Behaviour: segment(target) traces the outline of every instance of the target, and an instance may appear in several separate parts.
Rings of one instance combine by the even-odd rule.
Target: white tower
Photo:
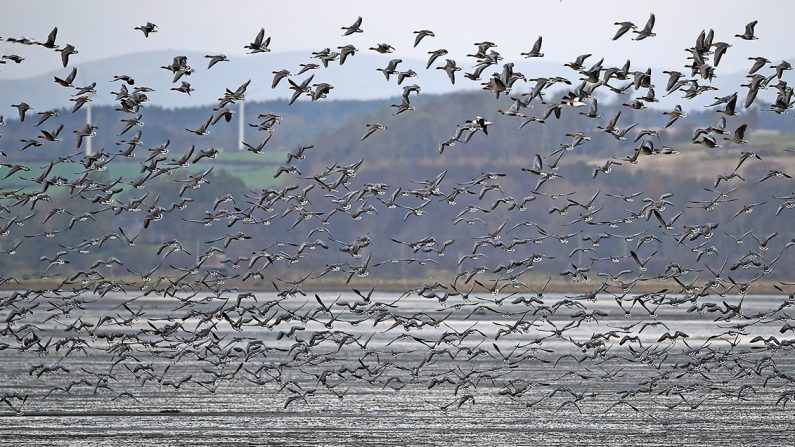
[[[245,100],[239,101],[238,122],[238,133],[239,133],[237,146],[239,151],[244,151],[244,145],[243,145],[245,129],[245,106],[244,108]]]
[[[90,126],[92,123],[92,102],[89,101],[86,105],[86,124]],[[92,144],[92,137],[87,135],[86,139],[85,156],[89,156],[93,155]]]

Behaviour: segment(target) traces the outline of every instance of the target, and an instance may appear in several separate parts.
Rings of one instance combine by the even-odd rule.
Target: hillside
[[[149,94],[152,105],[168,108],[185,108],[211,105],[228,88],[233,88],[249,80],[253,81],[247,96],[250,101],[267,101],[287,98],[291,95],[285,80],[275,89],[270,88],[274,71],[285,69],[296,75],[300,69],[299,64],[314,63],[320,64],[319,60],[311,58],[311,52],[277,52],[261,55],[229,56],[229,62],[220,63],[208,70],[205,54],[181,50],[139,52],[77,64],[78,75],[74,85],[83,86],[96,82],[97,93],[94,98],[95,105],[109,105],[114,103],[114,97],[111,93],[119,88],[120,82],[111,82],[114,76],[127,75],[134,78],[137,86],[145,86],[155,90]],[[403,89],[393,81],[389,82],[375,69],[385,67],[393,57],[368,51],[359,51],[341,66],[334,62],[327,68],[321,67],[296,78],[303,79],[314,72],[314,82],[327,82],[335,87],[329,99],[352,100],[382,99],[399,95]],[[57,69],[46,74],[25,79],[4,78],[3,73],[13,73],[13,67],[7,67],[0,74],[0,96],[7,99],[0,107],[0,113],[11,119],[17,114],[9,105],[23,99],[38,111],[64,107],[74,90],[62,88],[53,82],[54,75],[63,78],[70,72],[66,69]],[[451,84],[444,72],[433,68],[445,64],[442,57],[429,69],[425,69],[426,60],[403,58],[399,70],[413,69],[418,75],[403,84],[415,83],[421,85],[423,92],[435,94],[477,90],[491,73],[485,71],[481,77],[485,80],[473,81],[465,78],[463,73],[472,71],[472,60],[458,60],[462,69],[455,85]],[[570,76],[571,72],[562,61],[532,61],[519,58],[510,62],[515,63],[515,70],[524,74],[529,79],[540,77]],[[189,96],[169,89],[180,85],[172,83],[172,74],[159,67],[170,64],[177,55],[185,55],[196,72],[185,78],[196,90]],[[737,90],[737,86],[745,82],[745,72],[721,73],[711,84],[718,89],[715,95],[725,95]],[[698,109],[711,100],[711,95],[684,102],[676,94],[662,99],[657,107],[668,108],[678,103],[689,109]],[[666,76],[661,67],[652,67],[653,76],[662,92]],[[533,82],[518,82],[517,89],[525,91],[532,88]],[[769,101],[773,98],[769,92],[763,92],[759,97]],[[642,70],[649,68],[638,66],[631,69]],[[620,66],[625,61],[612,61]]]

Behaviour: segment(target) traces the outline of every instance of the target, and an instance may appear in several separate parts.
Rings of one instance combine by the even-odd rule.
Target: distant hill
[[[494,122],[488,138],[478,134],[469,144],[458,143],[450,149],[447,159],[461,157],[486,163],[497,148],[503,157],[527,159],[528,153],[548,154],[558,149],[559,145],[570,141],[564,135],[572,129],[578,129],[591,135],[594,142],[583,155],[591,158],[616,155],[619,151],[628,151],[638,129],[663,128],[668,118],[660,111],[640,113],[616,103],[616,98],[606,98],[599,102],[600,119],[589,119],[579,114],[587,108],[564,108],[559,120],[551,116],[544,125],[530,123],[523,130],[516,131],[524,119],[520,117],[503,116],[497,111],[509,109],[512,101],[504,95],[499,100],[491,93],[473,90],[440,94],[423,92],[411,96],[411,102],[417,109],[394,116],[394,104],[400,102],[400,97],[364,100],[325,99],[313,102],[301,100],[290,106],[285,99],[262,101],[246,100],[246,123],[256,123],[258,114],[273,113],[283,117],[268,141],[267,150],[278,152],[290,151],[301,144],[314,144],[323,150],[312,158],[318,163],[351,162],[356,160],[366,123],[382,123],[391,130],[371,136],[382,163],[410,161],[417,163],[438,160],[438,144],[454,135],[457,125],[479,114]],[[148,102],[141,110],[143,125],[119,136],[124,124],[119,120],[130,117],[111,106],[94,106],[92,122],[99,128],[93,140],[95,149],[118,150],[120,142],[142,132],[140,152],[170,140],[173,153],[181,153],[193,146],[235,151],[238,143],[237,114],[228,123],[222,120],[212,127],[208,136],[197,137],[184,129],[198,127],[212,112],[210,104],[168,109]],[[7,161],[39,161],[69,154],[75,151],[73,132],[85,126],[85,113],[61,109],[58,116],[35,128],[38,118],[35,110],[28,112],[29,118],[23,123],[11,118],[1,130],[0,147],[8,156]],[[690,139],[694,128],[715,126],[721,116],[713,110],[700,108],[660,135],[659,144],[693,149]],[[731,131],[742,123],[748,124],[749,136],[760,130],[795,134],[795,122],[761,110],[766,107],[759,99],[759,104],[728,120],[727,128]],[[597,130],[597,125],[603,125],[619,110],[623,111],[620,123],[627,125],[637,122],[638,126],[623,143]],[[43,130],[52,130],[64,124],[61,141],[44,143],[42,147],[18,151],[24,144],[19,140],[34,138]],[[255,146],[269,136],[246,124],[244,140]],[[523,113],[541,117],[548,106],[537,101]],[[555,92],[545,95],[549,104],[557,101]]]
[[[394,115],[400,87],[385,81],[373,67],[365,67],[390,97],[366,100],[342,100],[337,96],[313,102],[303,100],[289,107],[284,99],[256,102],[255,94],[270,90],[270,73],[254,80],[248,92],[246,122],[254,122],[259,112],[283,115],[263,156],[236,153],[237,119],[212,125],[209,135],[200,137],[184,131],[202,124],[212,112],[210,103],[164,109],[154,99],[140,110],[145,125],[119,137],[123,119],[130,116],[109,105],[93,107],[93,122],[99,127],[93,148],[117,154],[125,145],[121,142],[141,130],[141,146],[135,148],[135,159],[113,157],[107,170],[96,175],[127,188],[118,197],[121,202],[148,193],[166,206],[179,201],[178,193],[187,175],[213,167],[209,185],[187,193],[195,202],[188,210],[170,215],[150,237],[149,245],[177,236],[189,247],[225,234],[227,226],[186,226],[183,219],[201,220],[217,198],[229,194],[241,199],[234,207],[250,205],[251,189],[295,186],[308,192],[312,210],[322,213],[335,240],[350,241],[366,235],[373,239],[372,250],[379,263],[396,254],[391,238],[410,241],[431,234],[438,240],[457,240],[437,267],[450,272],[457,271],[459,258],[473,251],[465,242],[507,222],[509,229],[525,220],[551,232],[593,234],[600,230],[585,222],[576,222],[579,211],[558,212],[570,199],[584,201],[599,191],[597,220],[606,222],[622,219],[642,206],[642,201],[628,206],[607,194],[642,192],[645,199],[673,192],[676,206],[691,209],[678,224],[702,224],[714,218],[700,205],[713,199],[715,176],[735,171],[741,151],[752,150],[763,159],[749,160],[740,171],[745,179],[721,188],[744,186],[736,194],[737,202],[720,207],[723,223],[744,204],[768,201],[767,211],[776,212],[772,198],[791,194],[791,183],[776,181],[759,182],[772,168],[795,173],[795,160],[783,149],[788,147],[795,125],[789,117],[760,111],[763,102],[726,121],[728,133],[747,123],[749,144],[736,145],[715,134],[722,148],[710,149],[690,142],[694,128],[716,125],[721,115],[712,108],[693,110],[668,130],[646,139],[679,151],[677,155],[642,156],[637,165],[625,162],[593,181],[594,169],[610,158],[632,155],[640,130],[660,130],[667,120],[660,109],[640,112],[619,105],[626,99],[597,92],[601,117],[592,119],[579,114],[588,108],[563,107],[560,118],[548,117],[545,124],[531,123],[518,131],[522,118],[499,114],[511,106],[510,98],[473,90],[435,94],[426,88],[410,99],[416,110]],[[63,111],[37,129],[36,108],[24,123],[12,119],[1,129],[0,148],[7,153],[5,169],[18,162],[31,170],[3,180],[5,188],[28,188],[53,158],[76,152],[73,133],[84,126],[85,114]],[[194,145],[199,150],[215,147],[223,151],[218,160],[205,159],[167,175],[150,179],[144,192],[126,186],[142,177],[150,148],[170,140],[169,152],[160,166],[174,166],[177,158]],[[396,198],[399,206],[391,209],[382,202],[389,198],[366,193],[358,205],[379,213],[351,226],[351,216],[337,209],[335,203],[369,184],[386,184],[391,194],[399,188],[407,195]],[[286,239],[301,244],[308,228],[293,229],[296,212],[276,207],[272,213],[282,216],[267,225],[254,225],[246,231],[257,237]],[[557,166],[560,177],[537,189],[538,177],[520,169],[531,166],[536,153],[544,158],[545,169],[550,169],[562,144],[573,142],[569,132],[584,132],[592,140],[567,152]],[[572,263],[588,262],[590,255],[571,256],[572,248],[545,236],[544,254],[554,257],[537,270],[557,274]],[[479,115],[493,122],[487,135],[479,131],[468,143],[459,142],[440,155],[438,144],[452,136],[459,125]],[[331,167],[348,165],[364,160],[354,179],[333,189],[319,178]],[[446,197],[459,190],[455,205],[438,196],[428,204],[410,191],[436,176],[444,179],[440,189]],[[36,139],[42,129],[51,130],[63,123],[62,140],[20,152],[21,139]],[[655,220],[636,219],[621,229],[622,234],[645,232],[661,239],[665,234]],[[638,125],[620,141],[597,130],[621,109],[620,127]],[[298,144],[314,144],[306,159],[291,161],[297,172],[274,176]],[[660,245],[659,259],[685,262],[693,252],[686,246]],[[560,90],[549,93],[522,112],[540,117],[548,107],[560,103]],[[112,231],[120,225],[140,226],[140,218],[103,213],[103,231]],[[313,269],[348,260],[336,249],[302,262]],[[53,207],[73,207],[76,193],[62,187],[49,189]],[[757,217],[744,214],[721,226],[721,230],[739,235]],[[632,247],[619,237],[603,242],[599,253],[625,252]],[[716,248],[723,256],[741,255],[746,249],[723,237]],[[518,256],[494,247],[487,249],[492,268]],[[782,240],[792,237],[788,219],[775,219],[765,231],[778,231]],[[36,267],[47,242],[39,241],[21,265]],[[392,265],[379,268],[398,277],[412,277],[415,266]],[[72,180],[86,170],[76,163],[52,173]],[[544,63],[516,66],[529,78],[543,74]],[[478,180],[485,171],[503,175],[491,190]],[[246,141],[258,145],[268,134],[247,126]],[[380,123],[389,128],[361,141],[367,123]],[[87,232],[69,232],[64,243],[74,245],[92,236]],[[534,228],[519,227],[504,238],[529,238]],[[215,86],[218,93],[247,79],[242,76]],[[231,256],[251,254],[249,245],[241,245],[226,253]],[[96,200],[95,191],[82,193],[85,200]],[[26,228],[30,235],[42,231],[43,222],[35,229]],[[419,206],[429,216],[412,215]],[[70,218],[63,216],[56,226],[65,226]],[[472,221],[455,222],[460,215]],[[552,195],[573,192],[573,197]],[[528,250],[543,250],[534,243]],[[400,257],[412,255],[404,249]]]
[[[275,89],[271,89],[272,71],[286,69],[295,74],[300,70],[299,64],[321,62],[311,58],[311,52],[284,52],[230,57],[230,61],[219,63],[209,70],[203,53],[174,50],[135,53],[79,64],[76,85],[83,86],[96,81],[98,93],[94,99],[96,105],[112,105],[115,97],[109,93],[118,89],[120,82],[110,82],[116,74],[132,76],[136,81],[136,86],[146,86],[156,90],[149,95],[151,104],[169,108],[211,105],[228,88],[234,88],[248,80],[253,80],[246,97],[256,102],[290,97],[291,92],[285,80]],[[393,57],[360,50],[340,67],[337,62],[330,63],[328,68],[319,68],[296,78],[302,80],[311,73],[315,74],[314,82],[327,82],[334,86],[328,99],[353,99],[360,100],[379,99],[397,96],[402,92],[402,87],[397,85],[394,77],[388,82],[376,68],[384,68]],[[39,111],[65,106],[73,91],[53,83],[53,76],[65,77],[70,69],[58,68],[49,73],[28,79],[0,79],[0,96],[6,100],[0,106],[0,113],[11,119],[17,114],[9,105],[23,100]],[[472,59],[457,60],[462,71],[458,72],[456,85],[451,84],[444,72],[433,68],[444,64],[444,58],[439,58],[428,71],[424,60],[404,59],[397,69],[404,70],[413,69],[418,75],[405,81],[403,85],[414,83],[420,85],[424,93],[444,93],[456,91],[480,89],[483,82],[495,71],[501,71],[502,65],[490,67],[481,74],[484,81],[472,81],[465,78],[463,73],[472,71]],[[516,60],[515,70],[522,73],[529,79],[540,77],[565,76],[575,83],[580,76],[561,63],[545,60]],[[172,73],[159,67],[170,64],[177,55],[187,56],[189,65],[197,71],[186,79],[196,90],[189,96],[168,89],[180,84],[172,84]],[[744,73],[719,73],[713,84],[724,95],[738,90],[738,86],[745,81]],[[702,99],[683,101],[677,93],[658,103],[660,108],[668,108],[680,102],[685,108],[699,108],[715,95],[704,94]],[[657,87],[658,96],[662,97],[667,76],[661,72],[665,69],[685,70],[681,67],[653,68],[653,78]],[[527,91],[535,82],[520,82],[515,85],[516,90]],[[759,98],[770,100],[770,92],[763,92]],[[633,70],[644,70],[648,67],[632,67]],[[54,58],[53,67],[60,67]]]
[[[98,128],[93,144],[95,149],[104,148],[108,151],[116,151],[119,147],[116,143],[134,136],[140,130],[142,146],[139,151],[171,141],[170,150],[178,154],[189,149],[193,144],[201,148],[215,147],[222,150],[237,150],[238,130],[237,115],[228,123],[222,120],[212,128],[208,136],[197,137],[187,132],[184,128],[196,128],[212,113],[208,105],[170,109],[149,105],[141,109],[143,126],[135,127],[124,135],[118,135],[125,126],[119,121],[129,115],[114,110],[111,106],[93,107],[92,121]],[[313,103],[302,101],[289,106],[286,100],[246,102],[246,123],[256,122],[258,113],[274,113],[283,117],[281,123],[275,126],[276,131],[268,141],[267,151],[291,151],[297,145],[311,143],[320,132],[344,126],[352,120],[359,120],[383,107],[383,101],[324,101]],[[82,110],[74,114],[67,110],[60,109],[58,116],[49,119],[38,128],[34,127],[39,117],[32,111],[29,119],[22,123],[17,120],[10,120],[6,126],[0,129],[0,149],[9,155],[7,160],[21,161],[50,160],[54,157],[72,153],[76,150],[73,131],[81,129],[85,126],[85,114]],[[61,135],[62,141],[49,142],[40,148],[33,148],[20,152],[23,145],[19,140],[35,137],[40,129],[52,130],[61,124],[65,125]],[[247,125],[244,140],[256,146],[268,136]]]
[[[121,82],[110,82],[116,74],[134,77],[137,86],[146,86],[156,90],[149,95],[151,104],[169,108],[209,105],[217,101],[226,88],[235,88],[248,80],[252,80],[247,96],[248,100],[261,101],[289,98],[291,92],[285,79],[276,89],[272,89],[273,71],[287,69],[296,75],[300,69],[299,64],[318,63],[321,67],[296,77],[301,80],[315,73],[314,82],[326,82],[335,86],[330,98],[365,100],[399,95],[403,91],[394,79],[389,83],[376,68],[385,67],[391,58],[373,53],[360,52],[348,58],[342,67],[335,63],[324,69],[319,60],[310,58],[309,52],[272,53],[234,57],[230,56],[230,61],[220,63],[207,70],[208,59],[201,53],[174,50],[136,53],[86,63],[78,66],[78,76],[74,84],[82,86],[96,81],[98,93],[93,101],[97,106],[114,104],[114,96],[109,93],[118,89]],[[65,77],[71,68],[55,70],[48,74],[28,79],[0,80],[0,94],[8,104],[2,104],[1,113],[13,116],[10,104],[23,99],[39,111],[64,106],[73,92],[54,83],[53,76]],[[418,73],[417,78],[407,80],[403,84],[420,83],[425,91],[439,93],[455,89],[442,71],[424,71],[425,61],[405,59],[399,68],[405,70],[412,68]],[[184,79],[196,89],[190,96],[169,89],[180,85],[172,83],[172,73],[159,67],[172,63],[173,58],[179,55],[187,56],[189,65],[197,71]]]

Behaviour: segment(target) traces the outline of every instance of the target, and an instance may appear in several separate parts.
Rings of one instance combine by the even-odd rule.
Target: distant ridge
[[[98,93],[93,100],[95,105],[110,105],[115,103],[111,91],[118,91],[121,81],[111,82],[114,76],[124,74],[134,78],[137,86],[146,86],[156,90],[149,95],[150,104],[170,108],[212,105],[226,88],[233,88],[250,79],[252,83],[247,95],[248,100],[262,101],[286,98],[292,94],[285,79],[272,90],[273,71],[287,69],[294,74],[300,70],[299,64],[321,62],[310,57],[311,51],[272,53],[229,57],[230,61],[219,63],[208,71],[204,53],[178,50],[162,50],[134,53],[78,64],[78,75],[75,84],[81,86],[96,82]],[[335,86],[327,100],[342,99],[370,100],[399,96],[402,90],[393,77],[388,82],[376,68],[384,68],[390,59],[390,55],[380,55],[364,50],[345,60],[344,72],[336,62],[301,75],[298,79],[304,79],[311,74],[316,75],[312,82],[326,82]],[[65,77],[69,69],[58,68],[49,73],[25,79],[3,79],[0,72],[0,96],[6,100],[0,106],[0,113],[12,119],[15,114],[9,105],[23,97],[37,112],[67,105],[72,90],[53,83],[53,76]],[[470,59],[457,61],[464,71],[458,73],[456,85],[452,85],[443,71],[425,68],[426,61],[417,59],[404,59],[397,69],[404,70],[412,69],[419,75],[405,80],[403,85],[415,83],[421,86],[423,93],[440,93],[479,89],[492,72],[501,70],[501,66],[490,67],[483,72],[484,81],[474,81],[464,78],[463,74],[471,69]],[[528,61],[515,59],[515,70],[521,72],[529,79],[537,77],[565,76],[573,81],[578,77],[561,62],[539,61]],[[172,73],[159,67],[169,64],[176,55],[185,55],[196,72],[185,79],[196,89],[190,96],[169,89],[180,85],[172,83]],[[719,74],[713,83],[724,95],[736,91],[745,80],[745,73]],[[701,107],[714,96],[706,93],[701,101],[682,101],[676,93],[660,101],[659,107],[666,108],[680,102],[685,106]],[[652,69],[658,97],[664,96],[664,85],[667,78],[660,69]],[[514,86],[522,91],[532,88],[533,82],[524,83],[520,81]],[[433,66],[444,64],[440,57]],[[767,100],[767,91],[759,96]],[[647,69],[639,66],[632,69]]]

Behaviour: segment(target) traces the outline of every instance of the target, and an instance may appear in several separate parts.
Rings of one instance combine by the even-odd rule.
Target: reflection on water
[[[128,443],[232,442],[351,443],[362,437],[375,444],[449,443],[449,434],[501,444],[637,443],[686,444],[707,441],[723,444],[760,437],[767,443],[786,444],[794,423],[782,406],[791,390],[793,359],[787,326],[789,301],[781,296],[711,297],[673,305],[681,297],[666,295],[665,301],[605,295],[591,301],[550,294],[528,305],[532,296],[504,295],[449,299],[443,306],[435,299],[375,293],[368,302],[354,294],[325,293],[281,299],[264,292],[252,297],[211,298],[202,294],[172,298],[137,298],[120,294],[86,298],[49,295],[34,301],[18,300],[0,312],[1,321],[13,321],[0,334],[0,380],[9,404],[3,404],[0,433],[5,441],[19,445],[35,433],[38,442],[86,445],[124,439]]]

